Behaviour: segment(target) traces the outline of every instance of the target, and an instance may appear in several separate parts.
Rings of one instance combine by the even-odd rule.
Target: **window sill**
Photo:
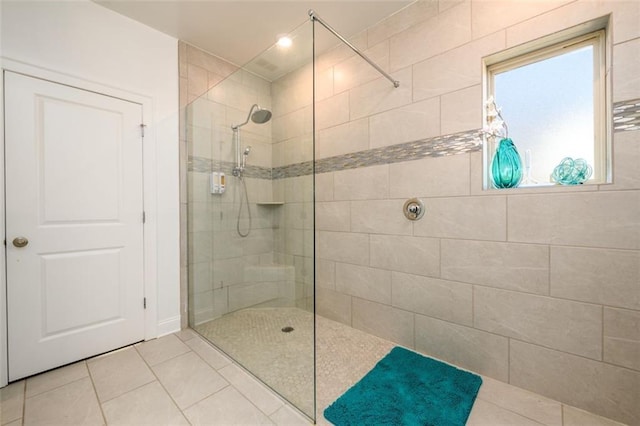
[[[495,195],[498,194],[518,194],[541,193],[555,193],[578,192],[583,192],[598,191],[600,186],[606,183],[591,182],[586,184],[574,185],[545,184],[529,185],[520,186],[515,188],[484,188],[483,193]]]

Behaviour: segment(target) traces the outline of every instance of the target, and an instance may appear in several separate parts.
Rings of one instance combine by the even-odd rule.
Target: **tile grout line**
[[[85,360],[85,366],[87,370],[88,376],[91,382],[92,388],[94,392],[94,395],[98,404],[100,411],[102,417],[104,422],[104,426],[105,425],[109,424],[107,422],[106,416],[103,409],[103,406],[98,396],[97,390],[95,384],[92,374],[88,364]]]
[[[230,366],[234,366],[242,371],[243,374],[247,374],[241,366],[237,364],[225,354],[219,353],[231,362],[219,369],[216,369],[209,365],[196,351],[192,350],[199,357],[211,368],[227,382],[227,386],[226,386],[203,398],[190,406],[185,408],[186,409],[190,408],[210,397],[217,394],[223,390],[231,388],[238,392],[241,395],[262,414],[270,420],[272,415],[287,404],[282,399],[278,398],[283,404],[270,415],[262,410],[246,395],[230,381],[225,377],[219,371]],[[217,352],[222,352],[216,348],[209,342],[200,335],[198,334],[197,338],[203,339],[203,343],[208,345]],[[271,393],[273,392],[268,389],[264,389]],[[260,382],[258,384],[262,386]]]
[[[137,349],[136,345],[132,345],[135,351],[145,364],[155,378],[155,381],[161,386],[163,390],[166,394],[171,400],[184,419],[191,425],[192,424],[189,420],[185,415],[184,412],[177,403],[156,374],[152,367]],[[140,388],[154,382],[149,382],[135,389],[140,389]],[[121,395],[124,395],[132,391],[128,392],[124,393]],[[176,338],[180,339],[176,335]],[[177,357],[173,357],[172,360]],[[191,348],[188,349],[191,351]]]

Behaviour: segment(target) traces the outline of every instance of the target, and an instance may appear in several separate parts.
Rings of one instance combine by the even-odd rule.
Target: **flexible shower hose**
[[[241,195],[240,200],[240,204],[237,217],[237,231],[240,237],[247,237],[250,233],[252,225],[252,220],[251,213],[246,185],[246,183],[241,173],[239,178],[242,185],[242,189],[244,193],[244,199]],[[243,206],[246,201],[247,210],[249,218],[249,226],[247,231],[243,234],[240,228],[240,218]]]

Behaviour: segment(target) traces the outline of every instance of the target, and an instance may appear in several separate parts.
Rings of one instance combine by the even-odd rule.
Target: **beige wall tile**
[[[324,53],[317,58],[315,62],[316,69],[324,70],[325,69],[331,67],[344,60],[355,55],[352,49],[345,44],[339,43],[337,46]],[[363,31],[353,36],[348,38],[349,42],[359,49],[367,49],[368,45],[367,31]]]
[[[486,1],[472,0],[473,39],[495,32],[499,29],[508,27],[531,18],[558,7],[572,0],[545,0],[541,1],[529,0],[523,0],[516,3],[502,0],[494,0]]]
[[[460,283],[415,275],[393,272],[392,277],[392,305],[405,310],[453,322],[459,324],[473,326],[472,309],[472,286]]]
[[[179,77],[187,77],[187,44],[179,39],[178,41],[178,51],[179,73]]]
[[[640,310],[640,252],[634,251],[609,250],[585,248],[561,247],[551,247],[551,295],[564,298],[606,305]]]
[[[391,304],[391,271],[341,263],[336,264],[336,291],[346,294],[364,299],[389,305]]]
[[[412,222],[405,218],[402,211],[404,200],[367,200],[363,201],[351,201],[351,231],[375,234],[412,235]]]
[[[463,2],[467,0],[438,0],[438,8],[439,12],[442,12]]]
[[[470,193],[473,195],[492,195],[483,189],[484,182],[483,181],[484,177],[483,152],[471,152],[470,155]]]
[[[397,309],[390,306],[377,303],[356,298],[353,298],[352,305],[352,327],[410,348],[414,348],[414,321],[413,314],[406,311]]]
[[[416,1],[403,9],[387,17],[383,20],[367,30],[369,44],[373,46],[386,39],[412,26],[428,19],[438,14],[438,3],[431,1]]]
[[[602,358],[602,307],[594,305],[547,297],[475,286],[474,291],[474,327],[487,331],[598,360]]]
[[[384,77],[380,77],[375,80],[360,86],[355,87],[349,91],[350,113],[350,119],[353,120],[365,117],[412,103],[412,69],[409,67],[391,73],[391,77],[400,82],[400,86],[396,89],[391,82]]]
[[[627,131],[623,132],[616,132],[613,136],[613,183],[598,186],[600,190],[640,189],[640,174],[637,166],[640,162],[640,145],[637,141],[639,136],[637,131]]]
[[[316,288],[316,306],[317,314],[330,319],[347,325],[351,325],[351,296],[336,292],[332,290],[324,288]]]
[[[487,377],[483,377],[483,382],[478,394],[478,398],[492,403],[535,421],[544,425],[555,426],[562,426],[563,422],[562,411],[562,403],[546,398],[539,395],[516,387]]]
[[[198,97],[206,93],[208,89],[208,74],[206,69],[190,64],[189,63],[187,67],[188,71],[188,91],[190,99],[189,102],[193,101],[193,97]]]
[[[613,39],[614,43],[620,43],[631,39],[640,37],[640,27],[638,23],[640,20],[640,3],[633,0],[625,0],[613,3],[604,1],[610,7],[615,8],[613,15]]]
[[[334,201],[334,173],[322,173],[314,175],[315,185],[315,193],[316,201],[320,202],[325,201]],[[274,199],[278,199],[274,194]]]
[[[432,157],[414,161],[391,164],[389,166],[389,183],[390,187],[389,196],[395,198],[427,197],[469,195],[469,154],[464,154],[436,158]]]
[[[373,67],[359,56],[354,56],[337,64],[333,67],[334,71],[334,87],[335,93],[340,93],[355,87],[376,79],[380,77],[380,73]],[[389,43],[388,40],[379,43],[368,49],[362,52],[367,56],[376,64],[386,72],[389,72]]]
[[[446,94],[441,96],[441,133],[445,135],[470,130],[478,129],[482,127],[482,85],[476,85],[468,88]]]
[[[325,69],[321,70],[316,69],[315,78],[315,96],[316,100],[323,100],[328,98],[332,96],[337,93],[334,89],[334,67],[330,67]],[[305,83],[310,86],[311,84],[309,80]],[[305,91],[309,91],[314,93],[306,87]]]
[[[311,66],[306,66],[294,71],[275,81],[271,85],[271,91],[273,98],[273,112],[276,117],[295,111],[309,105],[313,102],[313,78]],[[324,78],[320,78],[319,81],[323,81],[326,85]]]
[[[557,400],[624,423],[632,424],[640,422],[640,406],[637,402],[640,397],[640,373],[624,368],[618,367],[511,339],[510,350],[510,384],[542,394]]]
[[[365,118],[318,131],[316,141],[316,158],[319,159],[361,151],[369,149],[369,119]]]
[[[613,102],[623,101],[640,98],[640,39],[635,39],[613,46]]]
[[[290,202],[309,202],[313,201],[313,187],[314,177],[310,175],[296,177],[283,179],[284,185],[284,197],[283,201]],[[262,180],[266,185],[264,189],[264,193],[268,193],[269,182]]]
[[[331,97],[321,101],[317,102],[315,107],[316,117],[315,125],[317,130],[329,128],[349,121],[350,111],[350,103],[349,93],[345,92]]]
[[[416,350],[477,373],[489,376],[502,381],[508,381],[508,342],[507,338],[472,328],[447,322],[417,314],[415,320]]]
[[[414,235],[447,238],[455,238],[506,241],[506,197],[492,196],[490,197],[466,197],[444,198],[431,198],[426,200],[425,215],[419,220],[414,223]]]
[[[549,251],[548,246],[458,240],[442,240],[442,277],[446,279],[539,294],[548,294],[549,284]]]
[[[439,99],[435,98],[424,101],[411,104],[375,115],[369,118],[370,126],[370,147],[375,148],[409,142],[440,135],[440,104]]]
[[[228,288],[228,300],[229,310],[233,312],[234,311],[263,303],[278,298],[279,294],[279,287],[277,282],[266,282],[262,283],[237,285]]]
[[[316,229],[328,231],[350,231],[350,225],[351,205],[349,201],[340,201],[338,202],[320,202],[316,203]]]
[[[604,361],[614,364],[638,370],[640,370],[640,312],[638,311],[617,309],[604,307]]]
[[[507,28],[507,41],[508,47],[514,46],[537,39],[606,15],[611,12],[612,8],[609,1],[596,1],[589,0],[585,1],[567,2],[567,4],[518,23]]]
[[[305,134],[306,127],[306,123],[305,121],[307,117],[305,109],[300,109],[278,117],[273,117],[271,121],[272,123],[272,130],[273,134],[272,139],[275,142],[293,138]]]
[[[206,69],[211,72],[215,72],[223,76],[227,76],[238,70],[238,67],[218,57],[211,55],[206,52],[187,44],[187,62],[190,64],[196,65]]]
[[[471,40],[471,2],[464,2],[449,9],[438,15],[424,21],[391,38],[390,43],[391,52],[390,63],[391,70],[398,70],[466,43]]]
[[[636,191],[621,192],[508,196],[508,241],[515,241],[552,244],[636,249],[640,248],[640,192]]]
[[[284,213],[279,226],[288,229],[311,229],[313,220],[313,212],[306,203],[299,202],[285,203],[282,207],[278,208],[278,212],[272,212],[275,213]],[[266,209],[269,209],[274,206],[262,206]]]
[[[338,232],[319,231],[317,242],[317,254],[319,258],[341,262],[345,262],[367,266],[369,265],[369,236],[365,234]]]
[[[440,241],[437,239],[407,236],[383,235],[370,235],[370,261],[371,266],[395,271],[435,277],[440,277]]]
[[[335,290],[335,263],[336,262],[322,259],[316,259],[316,283],[318,287],[326,288],[328,289]]]
[[[505,31],[500,31],[480,39],[463,45],[454,49],[415,64],[413,68],[414,75],[413,86],[413,92],[414,100],[425,99],[435,97],[476,85],[482,84],[483,63],[482,58],[505,48]]]
[[[334,172],[334,200],[355,200],[378,199],[385,199],[389,197],[389,165],[381,165],[356,169]]]

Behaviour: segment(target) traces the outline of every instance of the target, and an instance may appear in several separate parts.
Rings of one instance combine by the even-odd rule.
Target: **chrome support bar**
[[[368,57],[357,48],[353,45],[322,19],[319,17],[313,9],[310,9],[308,13],[312,21],[316,21],[323,25],[325,28],[333,34],[350,48],[363,59],[367,62],[392,83],[395,88],[397,88],[400,86],[400,82],[396,80],[381,68]]]

